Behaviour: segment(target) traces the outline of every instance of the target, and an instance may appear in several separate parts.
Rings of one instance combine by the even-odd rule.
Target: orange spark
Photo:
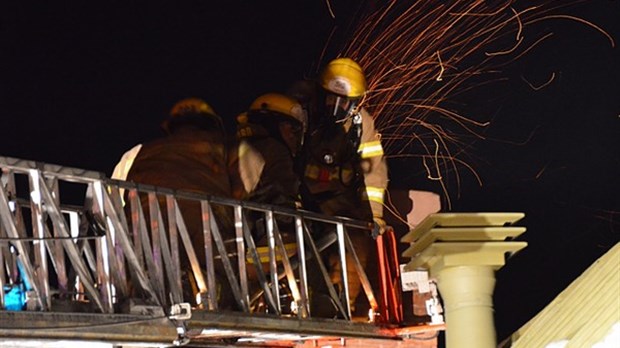
[[[460,185],[460,171],[464,169],[473,174],[478,183],[483,183],[473,167],[465,158],[473,140],[485,139],[484,133],[489,124],[488,115],[467,115],[453,104],[456,96],[486,84],[502,80],[497,69],[520,58],[554,34],[546,33],[528,35],[529,42],[525,40],[524,30],[536,22],[552,19],[570,19],[587,25],[604,34],[614,47],[614,40],[598,26],[579,18],[551,13],[559,9],[551,1],[540,6],[532,6],[521,10],[513,8],[515,1],[508,1],[500,5],[493,5],[484,0],[459,0],[448,2],[439,2],[423,0],[389,1],[382,7],[360,19],[353,33],[339,55],[354,58],[365,70],[368,80],[368,91],[360,105],[368,109],[375,118],[377,128],[382,134],[383,145],[388,156],[419,158],[428,175],[428,180],[439,181],[450,204],[448,176],[454,179],[458,193]],[[504,50],[496,49],[505,43],[508,35],[514,36],[512,47]],[[536,88],[540,89],[552,82],[556,75],[552,75],[548,82]],[[434,168],[429,168],[427,160],[431,160]],[[485,81],[485,76],[494,76]]]

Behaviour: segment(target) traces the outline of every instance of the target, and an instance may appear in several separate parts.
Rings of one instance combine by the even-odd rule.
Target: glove
[[[387,224],[386,223],[381,217],[373,217],[373,228],[371,234],[373,238],[373,239],[377,239],[378,236],[383,234],[385,232]]]

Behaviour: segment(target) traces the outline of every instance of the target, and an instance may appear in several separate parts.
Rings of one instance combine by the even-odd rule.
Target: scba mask
[[[358,104],[358,99],[354,99],[336,94],[331,93],[327,93],[325,97],[325,111],[328,118],[333,120],[337,123],[344,122],[354,115],[356,111]]]

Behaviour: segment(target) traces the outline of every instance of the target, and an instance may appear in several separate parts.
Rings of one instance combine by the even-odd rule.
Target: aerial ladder
[[[441,319],[408,325],[403,316],[397,242],[392,230],[378,238],[379,286],[373,287],[357,257],[348,233],[369,233],[371,227],[365,222],[272,206],[109,179],[103,173],[8,157],[0,157],[1,177],[0,204],[0,300],[0,339],[14,345],[38,342],[95,343],[116,347],[128,346],[327,347],[436,347],[438,333],[445,328]],[[369,317],[361,323],[352,316],[346,276],[342,276],[342,289],[335,289],[320,253],[328,247],[337,248],[343,274],[352,266],[359,276],[370,308]],[[338,312],[333,318],[317,318],[311,312],[308,278],[309,273],[320,275]],[[204,245],[193,245],[179,201],[192,201],[200,204]],[[238,310],[218,309],[215,262],[221,262]],[[217,205],[234,211],[234,253],[230,252],[218,223]],[[261,255],[247,220],[250,212],[263,216],[267,238],[267,255]],[[281,216],[293,221],[295,250],[288,250],[278,223]],[[195,299],[188,300],[180,260],[189,260],[189,271],[195,283]],[[312,231],[319,224],[332,232],[318,238]],[[205,261],[199,260],[195,250],[204,247]],[[353,255],[354,264],[346,264],[346,253]],[[428,287],[430,281],[425,279],[418,284]]]

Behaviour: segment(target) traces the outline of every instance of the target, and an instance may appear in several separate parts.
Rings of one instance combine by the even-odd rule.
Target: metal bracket
[[[437,290],[437,286],[435,282],[431,280],[430,285],[430,289],[432,294],[432,298],[426,301],[426,309],[428,314],[431,318],[431,325],[435,325],[444,324],[444,319],[442,314],[443,312],[443,308],[440,301]]]
[[[187,329],[184,323],[180,322],[176,329],[177,333],[177,338],[172,342],[174,346],[182,346],[186,345],[190,342],[190,338],[187,335]]]
[[[172,305],[170,312],[169,318],[171,319],[180,320],[187,320],[191,319],[192,314],[191,311],[191,307],[190,303],[184,302],[186,303],[181,303]]]

